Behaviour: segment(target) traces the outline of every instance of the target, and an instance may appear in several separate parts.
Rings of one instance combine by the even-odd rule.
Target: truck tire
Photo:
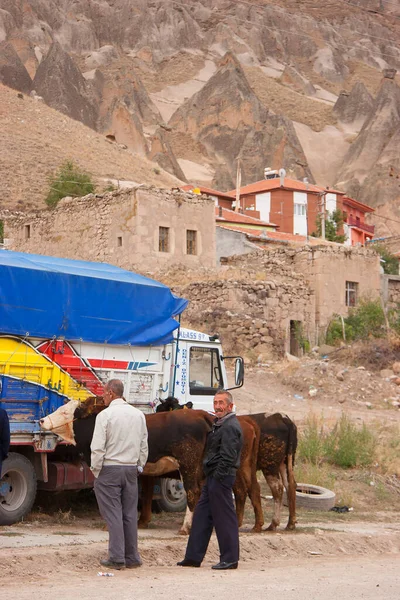
[[[312,510],[330,510],[335,504],[335,500],[336,496],[334,492],[328,489],[314,485],[302,483],[298,483],[296,487],[296,506]],[[283,502],[287,507],[287,498],[286,491],[285,489]]]
[[[3,489],[4,495],[0,495],[0,525],[10,525],[19,521],[30,512],[36,496],[37,482],[34,468],[30,461],[24,456],[17,453],[11,452],[3,463],[2,468],[2,473],[1,486],[8,485],[8,490]]]
[[[161,478],[160,481],[160,498],[157,502],[159,509],[165,512],[182,512],[186,510],[186,494],[181,479]]]

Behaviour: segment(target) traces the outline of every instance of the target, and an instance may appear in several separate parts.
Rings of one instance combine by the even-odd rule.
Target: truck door
[[[219,388],[223,388],[227,377],[224,377],[224,370],[221,361],[220,354],[217,347],[206,347],[194,344],[189,347],[189,399],[193,402],[194,408],[213,411],[213,399],[216,392]]]

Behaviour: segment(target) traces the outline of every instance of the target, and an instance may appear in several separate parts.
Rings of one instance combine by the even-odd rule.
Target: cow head
[[[52,431],[61,437],[70,444],[76,445],[74,437],[73,424],[75,411],[80,403],[78,400],[70,400],[70,401],[39,421],[41,428],[45,430]]]
[[[88,398],[83,402],[81,402],[75,410],[74,415],[74,419],[81,419],[89,417],[91,415],[96,415],[104,409],[106,408],[103,397],[101,396],[93,396]]]
[[[192,409],[194,404],[190,401],[185,404],[180,405],[178,399],[174,398],[173,396],[169,396],[166,400],[161,400],[161,402],[156,409],[156,413],[172,411],[182,409]]]

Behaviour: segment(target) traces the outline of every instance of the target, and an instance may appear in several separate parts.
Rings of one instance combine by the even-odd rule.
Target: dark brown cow
[[[274,501],[274,512],[271,523],[267,529],[274,532],[280,524],[280,517],[283,500],[283,491],[285,486],[287,493],[289,513],[289,518],[286,528],[290,530],[295,529],[296,521],[296,484],[293,471],[297,442],[297,427],[289,417],[276,413],[272,415],[261,413],[246,416],[258,426],[260,431],[260,438],[257,462],[257,470],[261,470],[271,490]]]

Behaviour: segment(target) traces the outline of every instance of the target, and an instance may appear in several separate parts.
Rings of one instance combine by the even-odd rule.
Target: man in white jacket
[[[123,399],[123,382],[117,379],[112,379],[104,387],[104,402],[107,408],[97,415],[91,447],[91,469],[95,477],[94,489],[100,512],[107,524],[109,533],[109,553],[108,558],[100,561],[102,566],[118,569],[139,567],[142,563],[139,555],[137,535],[138,473],[142,471],[148,456],[147,428],[144,414]]]

